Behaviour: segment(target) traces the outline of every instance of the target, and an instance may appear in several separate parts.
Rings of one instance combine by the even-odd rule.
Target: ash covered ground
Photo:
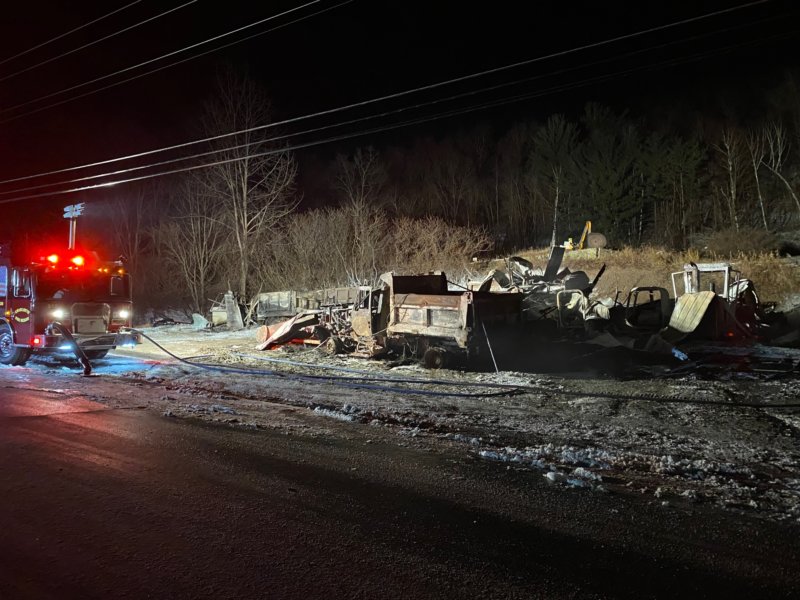
[[[27,369],[63,377],[66,397],[73,387],[115,407],[145,407],[169,418],[190,418],[214,421],[237,427],[274,429],[289,435],[328,435],[350,426],[374,428],[375,434],[395,440],[397,444],[460,452],[519,471],[521,476],[541,477],[552,485],[583,489],[582,493],[627,494],[680,511],[699,506],[741,511],[771,520],[800,522],[800,386],[796,375],[778,374],[773,378],[718,371],[702,378],[691,372],[669,378],[643,373],[621,380],[596,372],[549,374],[510,372],[475,373],[450,370],[430,371],[417,365],[325,355],[315,349],[256,351],[253,331],[231,332],[197,331],[187,325],[143,330],[175,355],[233,370],[225,371],[203,369],[174,361],[148,341],[136,349],[119,351],[95,363],[101,385],[83,386],[70,356],[34,359]],[[25,379],[26,368],[2,368],[11,379]],[[248,374],[245,370],[263,370],[263,374]]]

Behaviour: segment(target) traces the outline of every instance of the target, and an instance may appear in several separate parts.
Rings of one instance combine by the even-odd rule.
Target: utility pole
[[[75,249],[77,218],[82,215],[85,207],[85,203],[79,203],[65,207],[63,217],[70,220],[69,237],[69,244],[68,249],[73,250]]]

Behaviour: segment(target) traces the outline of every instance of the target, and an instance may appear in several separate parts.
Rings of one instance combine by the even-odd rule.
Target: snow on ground
[[[416,365],[365,360],[344,356],[327,357],[315,350],[257,352],[253,331],[235,332],[195,331],[186,325],[144,331],[175,354],[237,370],[225,372],[204,370],[171,360],[148,342],[135,349],[120,351],[97,363],[96,373],[158,387],[162,394],[150,406],[168,416],[199,418],[250,427],[308,428],[307,421],[286,424],[275,405],[308,412],[323,432],[326,420],[380,428],[397,433],[398,444],[419,443],[435,448],[442,445],[542,477],[549,483],[607,493],[635,494],[663,504],[699,503],[748,511],[776,520],[800,520],[800,388],[796,379],[708,381],[693,378],[617,380],[590,375],[557,376],[526,373],[470,373],[454,371],[428,371]],[[36,360],[34,369],[60,374],[77,372],[71,360],[52,358]],[[353,378],[342,381],[295,379],[299,375]],[[257,375],[238,371],[258,369],[272,373]],[[512,395],[503,386],[523,386]],[[500,386],[495,388],[469,387],[480,383]],[[776,406],[796,403],[797,408]],[[433,376],[440,384],[426,382]]]

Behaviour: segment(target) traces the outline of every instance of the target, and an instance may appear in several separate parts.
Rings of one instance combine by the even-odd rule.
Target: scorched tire
[[[321,343],[320,346],[322,352],[328,355],[333,355],[342,354],[344,351],[344,345],[340,338],[331,336]]]
[[[441,369],[446,367],[447,363],[447,354],[444,349],[435,347],[429,347],[425,352],[422,359],[422,362],[425,367],[431,369]]]
[[[0,364],[16,366],[20,366],[25,364],[30,356],[31,350],[27,348],[23,348],[15,346],[11,329],[6,325],[0,325]]]

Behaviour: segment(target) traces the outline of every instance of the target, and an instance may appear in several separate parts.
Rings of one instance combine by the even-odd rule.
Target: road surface
[[[800,528],[699,507],[678,509],[628,496],[548,486],[542,475],[411,445],[399,446],[395,435],[361,424],[326,422],[327,434],[291,435],[284,431],[257,430],[165,417],[148,409],[116,408],[91,400],[93,380],[85,380],[88,393],[65,392],[65,378],[6,368],[0,371],[0,598],[610,598],[791,598],[800,596]],[[142,389],[118,382],[119,393],[140,394]]]

